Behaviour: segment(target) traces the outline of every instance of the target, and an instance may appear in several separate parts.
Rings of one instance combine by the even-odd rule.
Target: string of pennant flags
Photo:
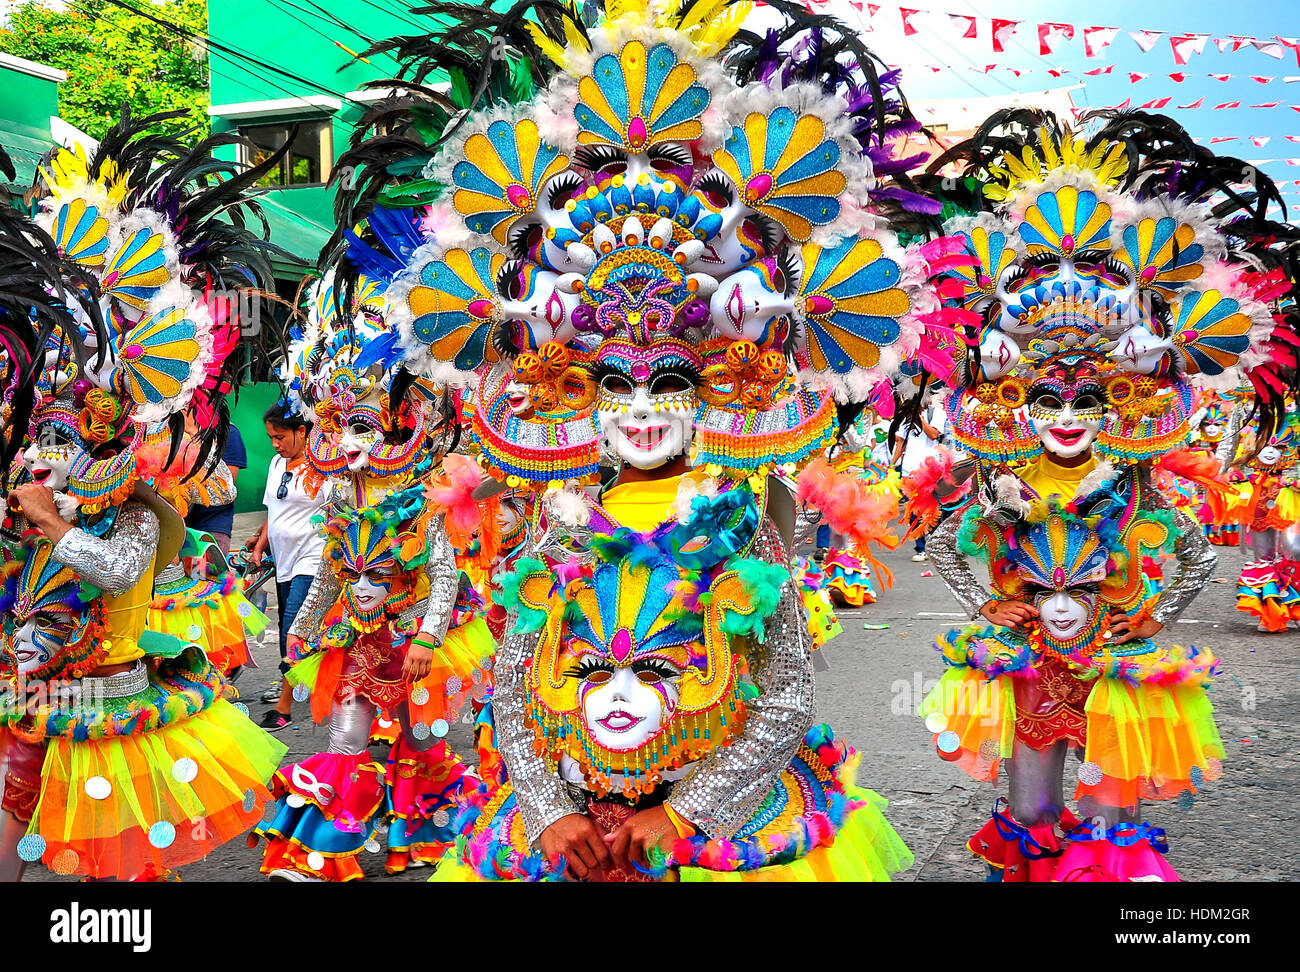
[[[1221,52],[1251,49],[1280,61],[1291,51],[1300,67],[1300,37],[1237,35],[1213,36],[1209,33],[1179,32],[1146,29],[1130,30],[1105,25],[1080,25],[1050,21],[1040,22],[933,11],[848,0],[850,6],[867,16],[869,30],[872,22],[886,10],[893,22],[901,25],[904,36],[912,36],[923,32],[922,21],[945,18],[960,38],[972,40],[988,37],[993,53],[1002,53],[1021,28],[1035,31],[1040,56],[1055,54],[1063,42],[1082,40],[1086,57],[1098,58],[1124,33],[1144,53],[1150,53],[1163,39],[1167,39],[1175,63],[1180,66],[1188,64],[1191,58],[1202,53],[1210,42]],[[817,7],[824,7],[831,0],[803,0],[805,7],[815,12]]]
[[[1063,79],[1072,76],[1080,77],[1109,75],[1113,73],[1116,65],[1110,64],[1104,67],[1079,72],[1059,67],[1039,68],[992,64],[977,64],[964,66],[966,70],[988,75],[998,69],[1019,77],[1026,74],[1040,73],[1049,75],[1055,79]],[[1167,75],[1154,75],[1142,72],[1127,71],[1130,83],[1135,84],[1148,78],[1166,76],[1177,83],[1182,83],[1190,77],[1202,77],[1199,73],[1174,72]],[[915,70],[927,69],[935,73],[953,69],[953,65],[924,62],[916,62],[903,65],[889,64],[890,68],[902,66]],[[1287,84],[1300,84],[1300,75],[1282,76],[1247,76],[1261,85],[1278,81]],[[1203,76],[1223,83],[1238,77],[1238,75],[1208,72]]]

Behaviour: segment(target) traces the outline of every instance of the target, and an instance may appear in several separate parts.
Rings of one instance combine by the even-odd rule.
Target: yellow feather
[[[716,18],[704,28],[699,37],[695,39],[695,44],[702,56],[711,57],[719,53],[734,37],[754,8],[753,0],[743,0],[728,7],[720,18]]]
[[[588,42],[579,31],[571,18],[566,15],[562,19],[563,26],[567,45],[573,49],[583,51],[589,49]]]
[[[524,26],[532,36],[540,51],[558,66],[564,67],[566,63],[566,54],[564,48],[548,37],[537,24],[525,21]],[[569,26],[566,18],[566,31]]]
[[[699,0],[681,22],[678,29],[684,32],[689,32],[691,28],[711,20],[717,15],[728,0]]]

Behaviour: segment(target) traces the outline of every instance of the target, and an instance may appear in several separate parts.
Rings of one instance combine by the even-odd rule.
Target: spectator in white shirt
[[[301,417],[279,400],[263,414],[266,430],[276,454],[269,467],[263,500],[268,512],[267,521],[249,542],[254,562],[259,563],[268,547],[275,563],[279,616],[281,676],[288,671],[287,650],[288,632],[308,593],[326,543],[311,519],[326,505],[324,491],[318,496],[311,495],[304,487],[302,474],[307,470],[306,444],[310,428]],[[274,708],[266,713],[260,725],[273,733],[292,724],[292,694],[288,682],[282,676]]]

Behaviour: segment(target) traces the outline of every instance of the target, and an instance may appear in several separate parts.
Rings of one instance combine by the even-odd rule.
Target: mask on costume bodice
[[[1055,514],[1017,533],[1017,546],[1011,553],[1012,563],[1039,611],[1041,628],[1048,643],[1058,646],[1071,646],[1086,636],[1094,635],[1104,619],[1098,586],[1106,577],[1110,552],[1086,524],[1078,520]]]
[[[94,668],[95,658],[107,649],[102,642],[103,604],[96,589],[85,587],[71,569],[52,559],[53,544],[41,540],[33,547],[20,551],[17,559],[5,565],[3,592],[0,596],[0,610],[4,613],[3,640],[0,646],[0,674],[31,679],[43,679],[58,676],[81,677]]]
[[[685,612],[674,594],[682,579],[676,568],[664,563],[649,569],[624,563],[598,565],[589,580],[572,581],[563,595],[570,603],[562,635],[541,639],[528,677],[534,725],[555,756],[567,755],[581,766],[588,781],[598,792],[620,787],[628,795],[651,790],[665,770],[674,769],[724,741],[739,727],[743,714],[730,646],[719,628],[709,632],[702,614]],[[537,573],[519,593],[526,603],[551,585],[545,574]]]
[[[576,760],[590,786],[597,791],[650,792],[664,775],[727,741],[741,726],[744,710],[737,682],[738,655],[747,644],[745,636],[763,639],[763,623],[774,609],[789,572],[742,555],[757,529],[759,505],[744,487],[712,499],[697,498],[690,519],[642,536],[626,530],[593,538],[598,562],[582,569],[522,557],[502,580],[503,603],[518,612],[520,630],[541,630],[527,678],[529,720],[550,757]]]
[[[387,619],[396,617],[413,604],[420,575],[412,569],[422,544],[413,533],[391,529],[388,522],[397,522],[397,507],[405,502],[412,509],[418,509],[418,500],[402,494],[395,500],[391,498],[378,507],[356,510],[330,520],[326,524],[327,545],[325,555],[342,588],[341,599],[345,612],[344,623],[361,632],[373,631]]]

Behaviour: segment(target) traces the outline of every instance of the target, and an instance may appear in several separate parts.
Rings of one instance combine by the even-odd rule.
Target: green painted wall
[[[262,502],[268,468],[274,453],[266,434],[262,414],[279,397],[280,391],[277,385],[268,382],[244,385],[239,389],[238,400],[231,405],[231,422],[239,429],[247,453],[248,465],[239,475],[237,482],[238,495],[235,508],[237,513],[252,512],[264,509]]]
[[[51,147],[50,117],[58,114],[57,82],[32,75],[0,63],[0,142],[15,164],[16,178],[11,187],[24,189],[31,185],[40,156]]]

